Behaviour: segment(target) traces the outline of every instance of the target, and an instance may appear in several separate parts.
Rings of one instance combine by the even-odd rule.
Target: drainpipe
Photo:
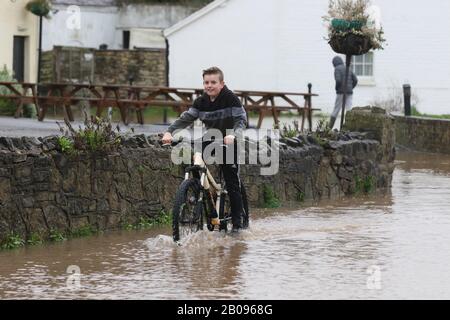
[[[169,42],[167,38],[165,38],[166,50],[166,62],[165,60],[166,66],[166,86],[169,86]]]
[[[39,16],[39,39],[38,58],[38,68],[37,73],[38,93],[39,91],[39,85],[41,81],[41,64],[42,46],[42,33],[43,17],[41,16]]]
[[[165,38],[166,48],[166,57],[165,61],[166,67],[166,85],[168,88],[169,84],[169,42],[167,38]],[[163,123],[166,124],[168,123],[168,119],[167,108],[164,108],[163,113]]]

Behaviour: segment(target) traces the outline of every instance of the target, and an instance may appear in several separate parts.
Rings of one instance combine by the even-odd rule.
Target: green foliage
[[[417,108],[413,106],[411,109],[411,114],[412,116],[425,117],[437,119],[450,119],[450,114],[433,115],[424,113],[421,113]]]
[[[298,136],[300,132],[298,124],[298,121],[294,120],[292,124],[293,125],[284,123],[281,130],[280,135],[285,138],[292,138]]]
[[[65,136],[62,136],[58,137],[58,143],[60,148],[63,153],[72,154],[74,151],[74,145],[72,140]]]
[[[132,228],[137,229],[148,229],[152,227],[164,225],[170,225],[172,222],[172,216],[170,213],[166,213],[163,209],[158,214],[157,216],[149,218],[147,217],[141,217],[137,224],[133,227],[132,225]]]
[[[316,128],[316,133],[320,134],[327,133],[328,129],[328,124],[329,124],[327,120],[323,118],[320,118],[318,122]]]
[[[18,235],[12,232],[11,232],[3,242],[1,245],[1,249],[13,249],[24,246],[25,245],[25,241]]]
[[[367,176],[363,179],[362,180],[359,176],[355,176],[355,193],[360,193],[362,192],[366,194],[370,193],[374,189],[375,185],[375,178],[372,176]]]
[[[58,122],[60,129],[66,139],[60,138],[58,140],[62,149],[62,143],[68,151],[72,149],[71,144],[74,150],[79,151],[83,151],[107,153],[117,151],[120,145],[121,141],[119,133],[119,126],[116,127],[117,132],[113,130],[112,125],[109,119],[105,118],[92,117],[91,120],[85,120],[84,129],[80,126],[78,130],[74,129],[69,121],[65,120],[66,127],[62,127]]]
[[[323,19],[328,25],[328,40],[336,36],[343,37],[349,34],[353,34],[363,36],[368,38],[371,44],[373,49],[383,49],[383,44],[386,40],[384,37],[384,32],[382,27],[377,27],[375,23],[371,18],[368,11],[370,0],[329,0],[328,15],[324,16]]]
[[[300,191],[298,191],[297,194],[297,201],[300,202],[304,202],[305,196],[304,192]]]
[[[37,116],[37,112],[35,106],[32,104],[25,104],[23,107],[23,116],[26,118],[36,118]]]
[[[10,116],[14,116],[16,110],[18,106],[17,103],[10,99],[5,99],[7,98],[1,99],[0,97],[0,115]],[[8,71],[8,70],[5,64],[0,71],[0,82],[18,82],[14,78],[11,72]],[[23,107],[23,116],[29,118],[35,118],[37,113],[36,112],[36,108],[31,104],[25,104]],[[0,89],[0,95],[11,95],[12,93],[10,90],[3,86]],[[20,90],[20,86],[14,85],[15,89]]]
[[[11,116],[13,116],[17,107],[16,103],[12,100],[4,98],[2,100],[0,97],[0,115]],[[0,71],[0,81],[3,82],[16,82],[12,75],[8,70],[5,64],[2,69]],[[1,87],[0,88],[0,95],[10,95],[11,91],[5,87],[3,86]]]
[[[147,229],[153,226],[153,222],[152,219],[143,217],[140,217],[140,219],[136,226],[136,229]]]
[[[93,235],[98,233],[98,230],[94,227],[91,225],[86,225],[73,230],[70,234],[70,236],[74,238],[79,237],[84,237]]]
[[[7,116],[13,116],[17,107],[12,100],[0,98],[0,115]]]
[[[51,1],[47,0],[32,0],[27,3],[26,8],[29,11],[34,14],[38,16],[43,16],[47,18],[50,18],[49,14],[51,10]]]
[[[67,240],[65,234],[57,230],[53,229],[50,232],[49,239],[50,241],[55,242],[61,242]]]
[[[32,233],[30,237],[27,241],[27,244],[30,245],[35,245],[42,244],[43,242],[42,238],[39,234],[35,233]]]
[[[149,229],[153,227],[168,225],[172,225],[172,216],[171,212],[165,212],[162,208],[159,213],[156,216],[152,217],[140,217],[138,222],[134,224],[133,224],[128,221],[123,222],[122,225],[122,229],[127,230],[142,230]]]
[[[263,187],[263,202],[264,200],[263,206],[266,208],[277,208],[281,206],[280,202],[273,190],[270,186],[264,184]]]
[[[127,230],[132,230],[136,227],[132,226],[134,225],[128,222],[124,222],[122,225],[122,229]]]
[[[168,212],[162,209],[159,213],[157,217],[155,219],[156,224],[161,225],[167,225],[172,224],[172,215],[170,211]]]
[[[332,139],[332,131],[330,127],[329,129],[329,124],[328,120],[324,117],[322,117],[318,122],[316,128],[316,129],[311,135],[313,139],[314,139],[316,143],[323,147],[327,144],[330,139]]]

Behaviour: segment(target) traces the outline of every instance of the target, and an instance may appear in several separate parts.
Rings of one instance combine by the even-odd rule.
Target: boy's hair
[[[210,67],[210,68],[203,70],[203,79],[205,75],[216,74],[220,75],[219,76],[219,80],[222,81],[224,80],[224,75],[222,71],[217,67]]]

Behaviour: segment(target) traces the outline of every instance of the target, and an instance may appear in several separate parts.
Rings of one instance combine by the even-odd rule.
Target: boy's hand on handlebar
[[[166,144],[171,144],[173,140],[173,137],[171,133],[170,132],[166,132],[166,134],[165,132],[161,140],[161,141],[163,145]]]
[[[234,135],[228,135],[224,137],[224,144],[226,145],[230,145],[234,143],[235,137]]]

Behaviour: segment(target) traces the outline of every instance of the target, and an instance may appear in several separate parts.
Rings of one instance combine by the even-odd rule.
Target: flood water
[[[398,153],[392,188],[389,194],[313,204],[288,209],[267,211],[261,210],[253,215],[250,229],[235,237],[203,231],[187,239],[182,247],[172,244],[169,228],[140,231],[117,232],[59,243],[0,252],[0,297],[13,299],[22,298],[49,299],[253,299],[450,299],[450,156],[404,153]]]

